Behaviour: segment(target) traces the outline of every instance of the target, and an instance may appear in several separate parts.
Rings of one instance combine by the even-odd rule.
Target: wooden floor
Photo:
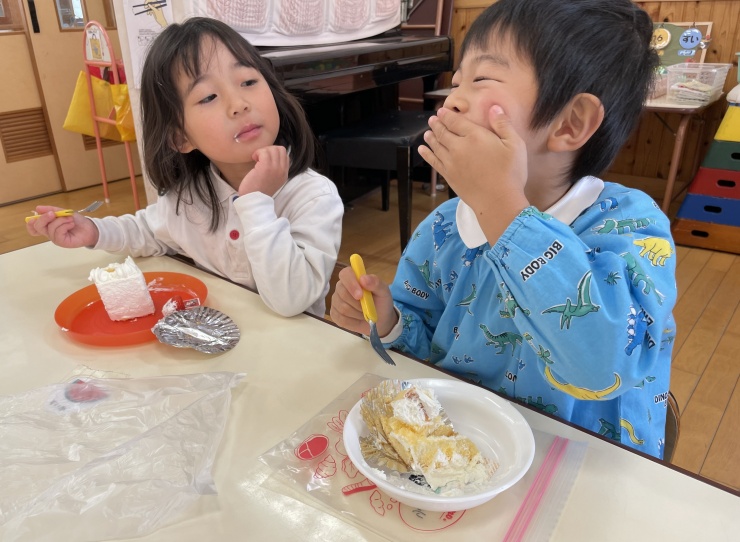
[[[671,387],[681,410],[681,431],[672,463],[735,489],[740,489],[740,340],[740,256],[686,247],[677,247],[677,281],[679,296],[675,310],[678,332],[674,346],[674,357]],[[363,256],[368,272],[378,274],[388,281],[392,280],[400,253],[397,210],[393,188],[389,212],[381,212],[379,190],[356,201],[346,209],[340,261],[348,262],[350,253],[357,252]],[[27,235],[23,220],[38,202],[29,201],[0,207],[0,254],[44,241]],[[130,185],[126,180],[110,183],[111,202],[96,212],[94,216],[116,215],[134,211]],[[100,186],[41,198],[44,203],[79,209],[103,195]],[[413,197],[413,227],[447,197],[445,193],[430,197],[417,184]],[[139,192],[143,198],[144,190],[140,183]]]

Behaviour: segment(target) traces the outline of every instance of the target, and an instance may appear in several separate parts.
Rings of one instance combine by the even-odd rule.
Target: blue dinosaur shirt
[[[470,234],[462,236],[456,215],[459,199],[447,200],[419,225],[401,258],[391,290],[400,316],[399,324],[385,340],[392,340],[391,345],[479,384],[658,458],[663,456],[671,355],[676,326],[672,314],[676,299],[675,252],[668,219],[649,196],[637,190],[587,177],[570,191],[586,183],[598,187],[593,196],[565,223],[530,206],[513,221],[495,245],[468,246]]]

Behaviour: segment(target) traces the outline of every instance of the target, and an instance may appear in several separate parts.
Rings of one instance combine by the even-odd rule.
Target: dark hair
[[[569,173],[573,182],[586,175],[597,175],[607,169],[636,125],[650,91],[655,70],[659,61],[657,53],[649,47],[653,30],[652,21],[646,12],[629,0],[500,0],[488,8],[473,22],[461,45],[461,58],[469,48],[486,49],[492,37],[508,37],[516,50],[531,63],[538,83],[538,95],[530,123],[533,130],[547,125],[573,97],[580,93],[591,93],[602,101],[605,113],[603,123],[581,149]]]
[[[177,194],[176,213],[186,196],[191,204],[194,197],[199,199],[213,210],[209,231],[215,231],[222,220],[222,210],[208,172],[210,160],[197,149],[184,155],[177,150],[177,139],[184,130],[183,104],[177,88],[177,74],[181,72],[193,77],[199,76],[201,67],[201,47],[204,40],[210,38],[221,43],[244,65],[258,69],[271,89],[279,113],[280,125],[276,144],[290,149],[289,179],[306,170],[313,163],[316,143],[304,111],[296,98],[289,94],[276,75],[270,62],[262,57],[257,49],[227,24],[214,19],[196,17],[179,24],[170,24],[159,34],[150,47],[142,70],[141,89],[141,115],[143,130],[142,142],[145,169],[159,196],[174,190]]]

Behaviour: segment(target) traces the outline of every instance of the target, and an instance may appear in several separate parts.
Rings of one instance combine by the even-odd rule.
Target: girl
[[[328,284],[340,246],[343,204],[332,181],[308,168],[313,160],[315,140],[300,104],[280,84],[269,61],[227,24],[209,18],[192,18],[181,24],[171,24],[154,40],[143,67],[141,95],[144,169],[160,195],[157,201],[134,215],[97,219],[75,214],[71,217],[55,217],[55,207],[40,206],[35,210],[41,215],[27,224],[30,235],[44,235],[59,246],[72,248],[84,246],[137,257],[180,253],[191,257],[198,265],[258,291],[264,302],[279,315],[290,316],[306,311],[323,317]]]

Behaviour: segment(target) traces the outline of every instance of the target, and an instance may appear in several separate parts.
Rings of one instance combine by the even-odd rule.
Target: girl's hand
[[[99,236],[98,229],[90,219],[78,213],[74,213],[71,217],[56,217],[55,212],[63,209],[58,207],[40,205],[36,207],[36,211],[40,216],[26,223],[27,232],[33,236],[45,236],[56,245],[65,248],[75,248],[93,246],[97,243]]]
[[[261,192],[272,197],[285,183],[288,179],[288,174],[290,163],[286,147],[273,145],[259,149],[253,153],[252,158],[255,163],[254,167],[242,180],[238,190],[239,196],[254,192]]]
[[[383,283],[377,275],[371,274],[363,275],[359,282],[352,269],[348,267],[340,270],[339,278],[332,296],[330,315],[333,322],[346,329],[367,335],[370,333],[369,325],[364,318],[360,302],[363,288],[372,293],[378,317],[376,324],[378,333],[381,338],[387,335],[394,327],[398,320],[388,284]]]
[[[419,146],[419,153],[431,166],[441,174],[459,196],[476,212],[479,222],[489,241],[493,244],[522,209],[529,205],[524,192],[528,173],[526,144],[514,129],[509,118],[497,104],[490,108],[488,116],[489,127],[483,127],[469,120],[463,115],[450,109],[441,108],[436,116],[429,118],[431,130],[425,133],[425,146]]]

